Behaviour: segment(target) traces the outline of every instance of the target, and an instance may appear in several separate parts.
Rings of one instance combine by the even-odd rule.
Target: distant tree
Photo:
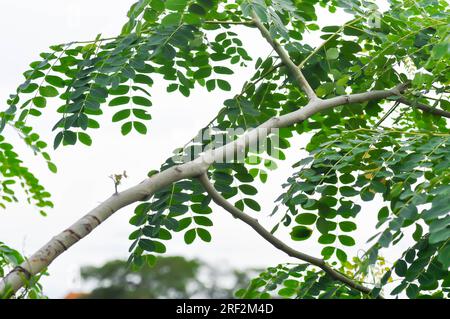
[[[99,267],[83,267],[81,271],[82,280],[97,287],[87,294],[83,298],[100,298],[104,299],[113,298],[139,299],[146,298],[190,298],[194,297],[211,298],[232,298],[234,291],[240,288],[245,288],[248,283],[251,272],[239,272],[229,269],[225,271],[204,263],[198,260],[188,260],[182,257],[159,257],[154,266],[145,265],[134,271],[130,270],[130,266],[126,261],[118,260],[111,261]]]
[[[167,92],[188,96],[196,89],[232,91],[228,76],[240,67],[254,66],[254,72],[240,90],[231,95],[208,125],[199,129],[199,137],[176,149],[173,156],[148,172],[139,184],[124,190],[117,188],[125,174],[112,175],[117,192],[94,208],[11,271],[0,282],[0,294],[7,297],[18,291],[30,277],[41,273],[61,254],[67,251],[117,211],[137,202],[130,223],[137,228],[131,233],[130,262],[139,267],[164,253],[175,232],[182,232],[187,245],[199,240],[210,243],[215,209],[225,210],[273,246],[298,261],[294,265],[282,260],[255,279],[237,295],[249,298],[382,298],[386,296],[407,296],[411,298],[450,297],[450,136],[449,129],[450,107],[450,48],[449,3],[445,0],[391,0],[384,2],[386,10],[378,10],[377,1],[347,0],[139,0],[129,9],[127,22],[117,36],[51,46],[24,74],[25,80],[7,100],[7,108],[0,115],[1,206],[18,200],[15,194],[19,184],[25,191],[28,201],[40,208],[42,213],[53,205],[49,194],[14,151],[14,146],[5,140],[4,127],[17,132],[30,147],[46,161],[50,170],[57,172],[44,143],[33,127],[33,119],[55,111],[59,119],[48,127],[55,131],[53,148],[77,144],[92,145],[92,132],[100,126],[101,115],[110,114],[111,121],[119,124],[122,135],[146,134],[151,117],[152,83],[166,84]],[[274,194],[275,206],[263,209],[275,219],[273,229],[267,229],[254,217],[263,210],[258,199],[259,187],[288,156],[297,156],[291,176],[287,177],[282,194]],[[250,56],[240,34],[251,31],[267,45],[269,54]],[[305,156],[295,150],[288,153],[294,139],[308,139]],[[366,238],[357,238],[355,231],[372,216],[374,220]],[[383,251],[392,252],[397,258],[379,268]],[[143,146],[135,153],[144,160],[152,154]],[[345,14],[349,21],[337,25],[333,18]],[[366,207],[369,201],[379,206],[375,213]],[[312,256],[311,245],[320,248],[321,254]],[[46,106],[52,99],[60,102],[57,108]],[[327,19],[320,19],[322,10],[328,10]],[[310,35],[315,36],[318,46],[308,41]],[[383,271],[372,277],[374,266]],[[361,256],[355,253],[355,246],[364,250]]]

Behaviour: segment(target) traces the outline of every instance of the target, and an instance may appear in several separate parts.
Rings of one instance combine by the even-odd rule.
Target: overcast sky
[[[9,205],[7,211],[0,211],[0,239],[28,256],[59,232],[63,230],[113,193],[114,187],[108,175],[126,170],[129,175],[121,189],[131,186],[141,181],[150,169],[157,169],[175,148],[182,145],[215,116],[223,100],[233,96],[252,72],[254,64],[250,64],[248,69],[237,70],[236,74],[230,78],[233,89],[231,93],[215,91],[211,94],[200,88],[188,98],[175,94],[166,94],[164,83],[158,83],[151,89],[154,103],[150,111],[153,118],[146,136],[135,134],[125,137],[121,136],[119,126],[110,122],[110,113],[103,118],[102,127],[92,134],[94,141],[93,146],[60,147],[52,156],[59,169],[58,174],[51,174],[46,168],[45,163],[31,154],[10,130],[6,133],[7,137],[17,145],[26,164],[40,179],[53,196],[55,207],[46,218],[39,216],[37,209],[25,204]],[[106,0],[41,0],[37,1],[11,0],[0,2],[0,31],[2,47],[0,55],[0,100],[5,101],[7,97],[23,80],[21,75],[29,63],[37,59],[39,53],[45,51],[50,45],[78,40],[91,40],[100,32],[105,36],[116,35],[125,21],[127,9],[135,1],[127,0],[116,1]],[[197,241],[193,245],[185,246],[181,234],[168,243],[168,254],[195,257],[217,264],[226,264],[238,268],[271,266],[289,259],[266,243],[241,222],[232,219],[221,208],[215,208],[213,216],[213,243],[207,244]],[[99,265],[112,258],[127,258],[129,245],[128,234],[135,229],[128,222],[135,206],[129,206],[115,214],[91,234],[54,261],[49,270],[51,275],[43,280],[45,293],[52,298],[63,297],[67,292],[82,290],[77,275],[80,265]],[[291,173],[290,165],[301,158],[300,146],[306,142],[306,137],[298,137],[288,154],[288,158],[275,173],[271,174],[268,185],[262,185],[258,197],[264,212],[258,216],[269,229],[277,220],[262,218],[273,210],[273,201],[281,192],[281,184]],[[266,56],[269,52],[269,48],[256,31],[246,29],[241,34],[245,46],[251,56]],[[32,123],[47,141],[52,142],[51,128],[57,119],[55,109],[59,106],[57,102],[51,102],[43,116]],[[295,248],[319,256],[321,248],[312,241],[305,243],[292,243]],[[363,221],[367,225],[375,221],[378,208],[375,202],[365,206],[364,211],[369,213]],[[345,15],[331,15],[325,14],[321,17],[329,24],[340,24],[345,21]],[[321,42],[317,35],[309,35],[311,46]],[[363,226],[355,235],[363,238],[368,238]]]

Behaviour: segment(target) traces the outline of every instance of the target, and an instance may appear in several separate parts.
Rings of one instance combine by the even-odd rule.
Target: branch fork
[[[215,203],[223,208],[227,211],[234,217],[242,221],[248,225],[273,246],[290,256],[311,264],[318,267],[333,278],[333,279],[341,282],[349,287],[368,295],[371,291],[370,288],[363,286],[326,264],[324,260],[309,255],[296,250],[287,245],[267,230],[255,219],[246,214],[227,201],[214,187],[210,181],[206,172],[198,178],[205,190]]]

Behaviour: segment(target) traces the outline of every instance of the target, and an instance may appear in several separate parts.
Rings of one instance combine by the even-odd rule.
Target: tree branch
[[[255,13],[252,10],[252,18],[256,27],[259,29],[262,35],[269,43],[277,53],[283,63],[294,77],[298,85],[306,94],[309,100],[314,100],[318,98],[306,79],[300,69],[290,58],[287,52],[283,48],[276,40],[272,38],[269,31],[265,27]]]
[[[359,291],[365,294],[370,294],[371,289],[361,285],[327,265],[324,260],[309,255],[296,250],[287,245],[264,228],[257,220],[242,212],[223,197],[217,191],[211,183],[206,172],[199,177],[200,182],[213,201],[227,211],[234,217],[242,221],[255,230],[258,234],[275,247],[290,256],[301,260],[311,264],[320,268],[334,279],[343,283],[349,287]]]
[[[403,104],[413,107],[415,107],[425,112],[444,117],[449,118],[450,118],[450,112],[432,107],[422,103],[414,101],[407,100],[406,98],[402,97],[401,97],[396,100],[397,101]]]
[[[142,201],[151,196],[158,190],[168,186],[175,182],[200,176],[206,172],[211,164],[229,158],[233,158],[238,150],[242,150],[253,142],[266,138],[276,128],[288,127],[294,124],[302,122],[317,113],[327,109],[345,104],[365,102],[371,100],[383,99],[391,96],[398,95],[405,87],[401,85],[390,90],[370,91],[369,92],[331,98],[326,100],[316,99],[311,100],[306,106],[293,112],[277,117],[273,117],[256,128],[248,131],[237,139],[221,147],[207,151],[201,156],[192,161],[171,167],[146,179],[140,183],[126,190],[113,195],[65,230],[53,238],[17,268],[13,270],[0,281],[0,296],[11,296],[26,283],[25,271],[32,275],[40,273],[50,265],[54,259],[90,233],[94,229],[118,210],[133,203]]]

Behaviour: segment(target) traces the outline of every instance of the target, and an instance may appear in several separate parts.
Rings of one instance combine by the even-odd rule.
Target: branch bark
[[[252,10],[252,18],[255,25],[260,31],[262,35],[272,47],[276,51],[284,65],[288,68],[289,71],[295,79],[300,88],[305,92],[309,100],[314,100],[318,98],[306,79],[300,69],[290,58],[287,52],[283,48],[276,40],[271,37],[270,33],[255,13]]]
[[[27,278],[43,271],[61,254],[90,233],[94,229],[118,210],[133,203],[145,200],[151,196],[158,190],[168,186],[177,181],[199,177],[207,171],[210,165],[226,158],[233,158],[233,154],[244,149],[259,139],[265,138],[270,134],[272,129],[286,127],[302,122],[318,112],[345,104],[357,103],[382,99],[399,94],[403,89],[403,85],[387,90],[381,90],[336,97],[325,100],[313,99],[304,107],[293,112],[277,117],[273,117],[256,128],[247,132],[239,138],[221,147],[207,151],[201,156],[192,161],[171,167],[146,179],[140,183],[122,192],[113,195],[65,230],[53,238],[18,267],[13,270],[0,281],[0,296],[9,296],[13,294],[25,284]]]
[[[206,172],[199,177],[200,182],[213,201],[227,211],[234,217],[242,221],[248,225],[273,246],[290,256],[301,260],[311,264],[320,268],[334,279],[343,283],[349,287],[359,291],[365,294],[370,294],[371,289],[361,285],[326,264],[324,260],[309,255],[296,250],[287,245],[268,231],[255,219],[249,216],[241,211],[229,202],[219,193],[217,191],[211,183]]]

